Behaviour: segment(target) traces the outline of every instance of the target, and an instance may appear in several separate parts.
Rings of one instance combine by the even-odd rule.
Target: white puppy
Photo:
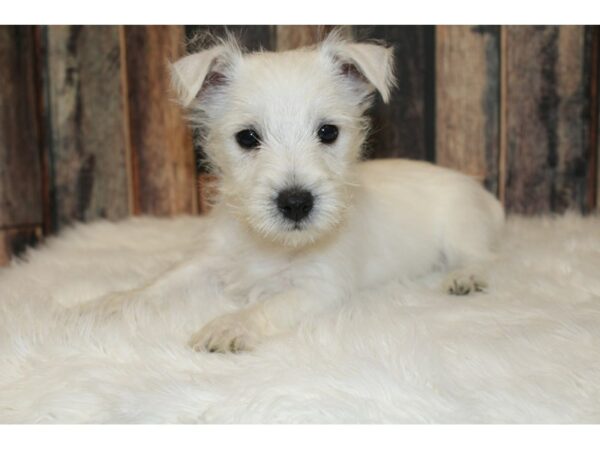
[[[364,115],[376,90],[387,101],[394,83],[392,49],[379,45],[346,41],[334,33],[318,46],[279,53],[263,52],[244,54],[231,37],[210,49],[184,57],[172,65],[172,75],[180,100],[194,124],[201,129],[204,150],[220,179],[220,198],[209,216],[210,230],[203,256],[193,269],[205,280],[218,281],[228,295],[245,301],[248,305],[239,311],[216,318],[191,338],[193,349],[225,352],[251,349],[264,338],[294,326],[303,318],[339,304],[352,294],[391,279],[417,277],[443,265],[449,268],[475,267],[478,261],[489,257],[492,242],[503,222],[503,211],[496,199],[469,177],[419,161],[389,160],[359,163],[369,124]],[[485,286],[470,271],[453,273],[447,286],[448,292],[461,295]]]

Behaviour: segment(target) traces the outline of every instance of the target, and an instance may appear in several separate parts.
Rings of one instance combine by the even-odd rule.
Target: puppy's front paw
[[[230,352],[235,353],[254,349],[261,339],[261,334],[256,328],[255,324],[247,318],[244,314],[235,313],[218,317],[210,322],[197,333],[193,335],[189,341],[189,345],[196,351],[200,351],[219,352],[223,353]]]
[[[487,289],[488,285],[482,278],[477,275],[468,273],[462,273],[453,273],[449,275],[444,283],[444,291],[449,294],[458,296],[467,295],[476,292],[483,292]]]

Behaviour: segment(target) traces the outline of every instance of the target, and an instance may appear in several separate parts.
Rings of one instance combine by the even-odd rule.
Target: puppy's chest
[[[297,279],[303,273],[302,266],[290,258],[282,256],[271,256],[267,257],[250,253],[231,255],[219,270],[218,277],[226,296],[242,304],[255,302],[268,297],[275,295],[292,287]]]

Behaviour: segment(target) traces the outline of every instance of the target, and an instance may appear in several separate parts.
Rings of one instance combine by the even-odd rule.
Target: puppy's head
[[[373,44],[348,42],[334,33],[318,46],[279,53],[263,52],[244,54],[231,37],[206,50],[185,57],[172,65],[172,78],[181,102],[188,110],[192,123],[200,128],[204,150],[221,177],[221,194],[223,203],[256,233],[267,239],[286,246],[302,246],[313,242],[330,232],[344,220],[346,208],[350,205],[355,178],[354,167],[360,156],[369,124],[363,114],[371,104],[373,92],[378,91],[386,102],[394,82],[392,49]]]

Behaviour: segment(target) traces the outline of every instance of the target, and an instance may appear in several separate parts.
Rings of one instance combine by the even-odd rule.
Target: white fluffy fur
[[[155,219],[135,218],[119,224],[103,222],[75,227],[29,254],[29,261],[0,271],[0,422],[484,422],[600,422],[600,218],[569,216],[557,219],[509,219],[498,257],[490,266],[488,292],[465,297],[451,297],[439,291],[440,271],[413,282],[379,284],[328,313],[304,321],[298,328],[268,340],[251,353],[230,354],[194,352],[185,345],[191,333],[211,319],[239,307],[221,293],[187,285],[176,285],[161,308],[149,303],[123,303],[118,313],[108,316],[100,309],[75,314],[75,309],[62,306],[91,301],[104,294],[140,286],[180,262],[192,259],[191,249],[201,245],[208,223],[204,218]]]
[[[168,292],[173,285],[193,279],[199,289],[210,284],[222,284],[227,296],[249,307],[216,319],[193,336],[190,343],[197,350],[235,351],[252,349],[266,338],[295,326],[303,317],[328,310],[360,291],[395,278],[411,279],[440,266],[466,269],[451,276],[448,287],[454,292],[481,289],[485,284],[473,270],[482,271],[482,260],[490,259],[491,247],[504,219],[500,204],[478,184],[464,175],[423,163],[406,161],[358,163],[366,136],[367,126],[364,115],[375,89],[387,101],[393,83],[393,50],[379,45],[349,42],[334,34],[318,46],[280,53],[262,52],[245,55],[232,40],[184,58],[173,65],[174,84],[192,120],[202,129],[204,148],[221,179],[221,199],[212,211],[207,243],[197,259],[155,282],[156,292]],[[277,194],[290,187],[310,191],[316,200],[309,216],[298,224],[286,219],[277,206]],[[260,137],[260,147],[250,150],[240,147],[234,138],[238,131],[252,128]],[[316,133],[323,124],[334,124],[340,129],[336,142],[322,144]]]

